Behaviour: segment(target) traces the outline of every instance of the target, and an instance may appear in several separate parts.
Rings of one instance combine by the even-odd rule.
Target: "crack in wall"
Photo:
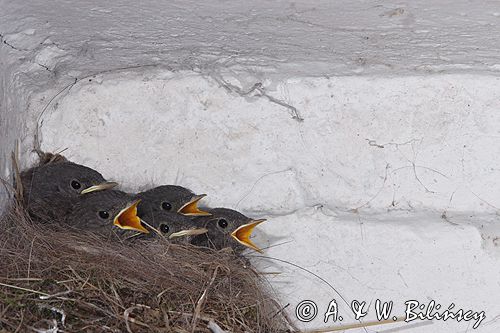
[[[211,74],[210,76],[220,85],[225,88],[229,92],[234,92],[242,96],[247,96],[252,93],[257,92],[259,93],[254,96],[267,98],[271,102],[277,104],[284,107],[288,109],[293,119],[299,122],[305,121],[297,108],[285,102],[270,95],[265,92],[265,88],[261,82],[255,83],[251,88],[246,91],[239,87],[232,84],[228,82],[223,78],[219,75]]]

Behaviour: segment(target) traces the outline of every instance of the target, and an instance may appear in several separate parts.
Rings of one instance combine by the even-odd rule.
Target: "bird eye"
[[[104,219],[108,219],[110,215],[109,216],[109,212],[105,211],[99,211],[98,213],[100,218]]]
[[[162,202],[161,206],[163,210],[170,211],[172,209],[172,205],[168,202]]]
[[[71,183],[71,187],[76,190],[80,189],[81,187],[80,181],[79,183],[77,180],[72,180]]]
[[[223,219],[219,219],[218,224],[221,228],[225,228],[229,225],[228,224],[227,220]]]
[[[165,224],[161,224],[160,226],[160,230],[161,232],[166,234],[167,233],[168,233],[170,228],[169,227],[169,226]]]

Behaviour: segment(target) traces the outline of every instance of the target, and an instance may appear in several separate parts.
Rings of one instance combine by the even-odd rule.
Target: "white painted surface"
[[[301,300],[314,300],[318,307],[318,317],[305,327],[335,326],[331,319],[326,325],[323,321],[329,302],[334,298],[337,302],[343,325],[356,323],[349,306],[353,300],[366,301],[368,314],[362,321],[375,320],[374,304],[377,298],[384,302],[394,301],[392,315],[405,317],[405,300],[415,300],[425,304],[433,300],[442,305],[444,311],[453,302],[456,309],[485,311],[486,319],[479,325],[478,332],[497,332],[500,327],[496,317],[500,311],[500,305],[496,296],[500,292],[498,256],[498,249],[490,251],[481,246],[482,236],[476,227],[464,224],[456,225],[452,223],[474,222],[478,225],[488,221],[480,217],[454,216],[449,218],[451,223],[431,214],[394,212],[382,215],[364,214],[341,214],[333,217],[329,211],[311,208],[290,215],[273,218],[264,231],[269,235],[284,235],[283,230],[287,231],[283,237],[271,237],[271,244],[282,244],[267,250],[266,255],[290,261],[320,276],[331,284],[335,290],[311,274],[289,265],[258,259],[259,267],[263,272],[282,272],[278,275],[270,275],[269,280],[284,296],[284,303],[290,303],[291,313]],[[368,331],[392,332],[392,328],[406,328],[411,332],[458,332],[471,331],[475,321],[458,323],[454,320],[423,322],[417,320],[409,324],[399,323],[373,328]],[[491,239],[484,243],[492,244]],[[364,332],[360,329],[353,332]],[[345,304],[342,296],[349,305]]]
[[[499,229],[496,214],[500,206],[499,139],[500,6],[494,1],[476,2],[466,1],[386,2],[276,1],[144,2],[117,1],[105,5],[97,1],[78,2],[58,0],[49,5],[44,1],[0,3],[0,80],[1,177],[10,177],[8,156],[17,138],[21,142],[22,164],[27,165],[34,159],[30,151],[37,117],[41,116],[42,149],[64,149],[69,158],[96,168],[109,178],[121,181],[125,189],[139,189],[147,184],[178,183],[209,194],[208,204],[233,206],[253,216],[266,216],[270,221],[262,226],[255,242],[272,245],[292,241],[269,249],[265,254],[298,264],[328,280],[346,300],[394,300],[396,315],[403,314],[402,304],[408,299],[435,300],[440,304],[487,312],[478,332],[499,332]],[[287,265],[254,260],[262,269],[282,272],[269,278],[292,313],[299,299],[314,299],[323,311],[330,298],[341,299],[319,279]],[[406,326],[409,332],[470,332],[473,324],[435,321],[431,326]],[[322,326],[321,317],[307,327]],[[292,118],[295,109],[303,121]],[[380,328],[387,331],[402,324]]]
[[[496,77],[456,75],[394,78],[364,77],[309,78],[281,81],[267,94],[296,107],[303,121],[293,119],[290,109],[253,94],[242,96],[229,92],[212,79],[188,72],[123,76],[118,86],[115,79],[102,77],[76,84],[66,96],[45,112],[43,128],[43,149],[48,150],[65,149],[70,158],[98,167],[107,175],[131,187],[150,182],[178,182],[211,194],[208,203],[235,206],[246,211],[285,214],[302,208],[321,204],[331,209],[394,210],[429,209],[459,211],[494,211],[500,204],[500,186],[484,188],[484,184],[499,184],[500,144],[496,143],[500,135],[500,79]]]

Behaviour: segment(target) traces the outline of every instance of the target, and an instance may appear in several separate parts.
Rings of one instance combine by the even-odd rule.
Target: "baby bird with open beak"
[[[234,210],[225,208],[214,208],[207,211],[213,215],[210,216],[194,218],[193,222],[208,229],[208,232],[194,237],[191,241],[193,245],[211,248],[218,250],[228,247],[232,248],[235,254],[239,255],[247,248],[262,252],[250,239],[253,230],[256,226],[265,221],[265,219],[254,220]]]
[[[187,188],[175,185],[162,185],[137,194],[136,197],[141,200],[138,209],[139,214],[162,211],[175,213],[187,216],[209,216],[209,213],[199,209],[197,205],[202,198],[206,196],[205,194],[197,195]]]
[[[23,191],[23,203],[31,216],[42,221],[63,219],[72,207],[72,203],[83,195],[91,192],[109,189],[117,185],[117,183],[111,182],[107,182],[100,173],[88,167],[67,161],[55,163],[50,163],[28,169],[20,173],[20,175]]]
[[[111,191],[102,191],[86,194],[76,201],[65,221],[69,225],[74,228],[104,235],[109,235],[114,232],[113,227],[116,227],[120,229],[137,231],[143,233],[150,233],[141,223],[141,219],[137,215],[137,207],[139,200],[132,198],[134,197],[122,191],[109,190]]]

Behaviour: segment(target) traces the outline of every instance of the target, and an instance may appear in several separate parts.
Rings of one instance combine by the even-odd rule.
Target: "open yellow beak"
[[[115,182],[105,182],[100,184],[92,186],[83,190],[82,190],[80,194],[84,195],[92,192],[105,190],[113,188],[119,184]]]
[[[198,228],[196,229],[192,229],[182,230],[178,232],[174,233],[172,233],[169,237],[169,239],[178,238],[178,237],[193,236],[199,235],[208,232],[208,229],[204,228]]]
[[[120,211],[114,219],[113,224],[117,226],[122,229],[125,229],[137,231],[144,233],[150,233],[141,223],[141,219],[137,215],[137,206],[141,200],[136,201]]]
[[[241,226],[231,233],[231,236],[241,244],[254,250],[261,253],[264,252],[254,244],[250,239],[250,237],[254,228],[261,223],[267,220],[265,219],[261,219],[259,220],[253,220],[249,223]]]
[[[211,216],[212,214],[205,211],[200,210],[197,206],[198,202],[204,197],[207,195],[205,194],[200,194],[202,195],[197,195],[193,196],[191,200],[182,206],[178,211],[180,214],[188,216]]]

